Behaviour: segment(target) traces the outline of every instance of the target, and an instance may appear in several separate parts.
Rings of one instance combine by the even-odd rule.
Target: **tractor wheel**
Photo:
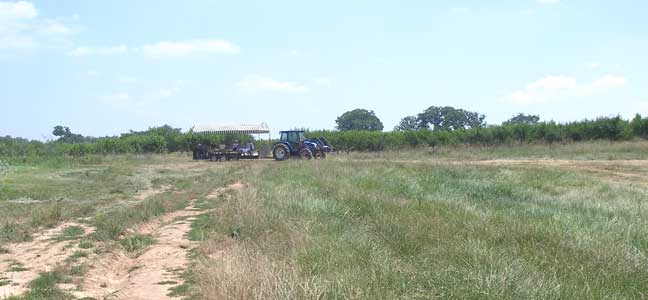
[[[309,160],[313,158],[313,154],[311,150],[307,148],[302,148],[299,152],[300,158],[305,159],[309,159]]]
[[[326,152],[322,151],[319,152],[320,154],[319,158],[324,159],[326,158]]]
[[[273,150],[273,155],[274,159],[278,161],[282,161],[290,157],[290,152],[288,148],[284,145],[282,144],[278,144]]]

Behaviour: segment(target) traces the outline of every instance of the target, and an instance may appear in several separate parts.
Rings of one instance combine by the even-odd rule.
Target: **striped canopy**
[[[267,124],[264,121],[263,123],[253,124],[217,124],[211,123],[199,124],[195,124],[192,128],[193,133],[209,133],[214,134],[237,133],[255,134],[266,133],[270,133],[270,130]]]

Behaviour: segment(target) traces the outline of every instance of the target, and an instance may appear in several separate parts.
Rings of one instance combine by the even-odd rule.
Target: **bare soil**
[[[78,240],[61,240],[56,238],[61,236],[64,229],[71,226],[78,226],[84,229],[85,233],[77,238],[94,232],[94,228],[77,222],[67,222],[50,229],[46,230],[35,235],[32,241],[26,242],[9,244],[5,246],[9,253],[0,254],[0,278],[7,278],[11,283],[0,287],[0,298],[20,294],[28,290],[28,284],[37,277],[42,272],[50,271],[63,262],[74,253],[83,249],[78,248]],[[88,252],[88,257],[92,257],[92,253]],[[86,260],[89,258],[81,258],[78,260]]]

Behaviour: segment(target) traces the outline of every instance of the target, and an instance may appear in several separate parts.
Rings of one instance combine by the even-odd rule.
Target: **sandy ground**
[[[35,235],[32,241],[28,242],[10,244],[4,247],[10,252],[5,254],[0,254],[0,278],[7,278],[11,283],[0,287],[0,298],[18,294],[25,292],[30,281],[38,277],[39,273],[51,270],[75,252],[81,250],[78,247],[78,240],[57,241],[52,239],[61,234],[66,227],[73,226],[77,226],[82,227],[85,231],[84,235],[92,233],[95,229],[84,224],[73,222],[66,222],[56,227],[39,233]],[[19,270],[11,271],[12,267],[19,267],[27,270]],[[89,259],[84,257],[82,260]]]
[[[0,299],[28,291],[28,286],[40,273],[50,271],[60,265],[67,264],[66,260],[77,251],[84,251],[89,256],[77,259],[76,264],[87,263],[90,269],[82,279],[72,283],[60,284],[59,287],[72,293],[78,297],[93,297],[99,299],[173,299],[169,295],[169,288],[184,283],[180,276],[189,263],[188,252],[197,245],[186,238],[195,216],[209,211],[195,209],[193,200],[185,209],[167,214],[157,219],[129,230],[129,234],[147,234],[153,236],[157,243],[150,246],[139,257],[129,257],[121,247],[111,247],[111,251],[98,255],[93,253],[92,249],[82,249],[78,247],[79,239],[94,232],[94,228],[80,222],[67,222],[35,234],[32,241],[19,243],[8,244],[2,247],[9,251],[0,255],[0,280],[9,282],[0,287]],[[85,233],[70,240],[56,240],[66,227],[78,226],[84,229]],[[235,190],[243,188],[243,184],[235,183],[226,187],[216,189],[209,193],[209,198],[218,198],[228,190]],[[167,191],[171,188],[165,185],[158,189],[147,189],[134,197],[139,200]]]
[[[99,299],[173,299],[168,296],[170,286],[182,284],[183,280],[179,276],[189,263],[187,255],[189,250],[196,245],[184,236],[191,230],[191,217],[205,212],[195,210],[192,204],[183,210],[170,213],[155,221],[140,226],[132,232],[138,234],[151,234],[157,242],[138,257],[130,257],[122,250],[108,253],[92,263],[91,268],[78,287],[81,291],[73,293],[78,297],[93,297]]]
[[[191,223],[196,216],[209,211],[196,209],[193,200],[185,209],[167,214],[153,221],[139,226],[131,231],[132,234],[148,234],[153,236],[156,241],[154,245],[149,246],[144,253],[137,257],[130,257],[123,251],[115,251],[105,255],[93,263],[91,269],[77,288],[81,291],[73,292],[77,297],[93,297],[99,299],[177,299],[169,295],[169,289],[184,282],[183,278],[180,276],[189,264],[189,252],[196,246],[196,242],[189,241],[186,236],[191,229]],[[210,193],[214,198],[219,196],[228,189],[239,189],[244,186],[238,182],[225,188],[220,188]]]

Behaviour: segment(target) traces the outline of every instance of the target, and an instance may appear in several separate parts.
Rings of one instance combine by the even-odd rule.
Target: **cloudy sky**
[[[417,113],[430,106],[452,106],[485,113],[489,123],[498,123],[518,112],[538,114],[545,120],[565,121],[619,114],[627,118],[638,112],[648,115],[648,1],[625,0],[379,1],[227,1],[205,0],[169,1],[88,1],[84,0],[0,1],[0,134],[40,139],[51,137],[51,127],[61,123],[84,135],[112,135],[132,129],[139,130],[165,123],[186,129],[199,122],[232,123],[266,121],[275,130],[297,127],[333,129],[336,116],[355,107],[374,110],[389,130],[402,118]]]

